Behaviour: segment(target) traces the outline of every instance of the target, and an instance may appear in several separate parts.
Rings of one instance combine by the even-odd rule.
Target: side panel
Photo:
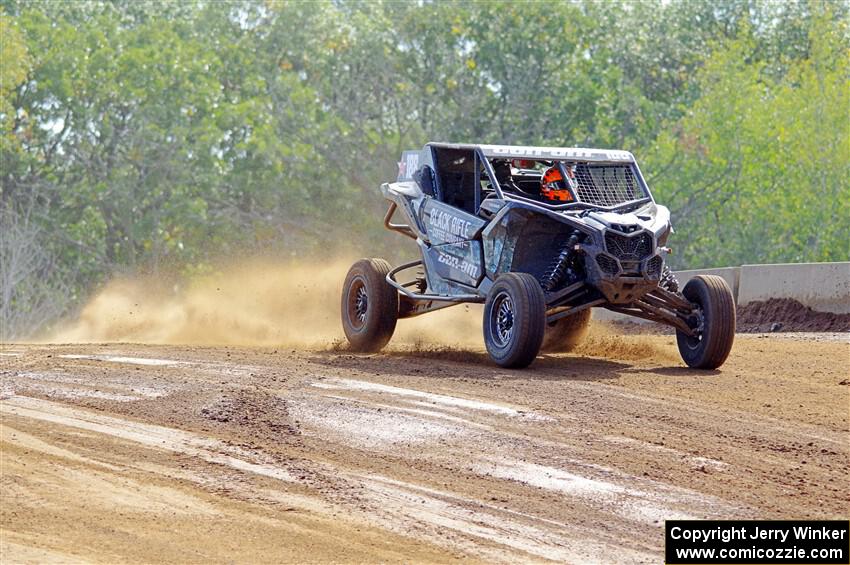
[[[428,281],[431,288],[438,291],[442,286],[440,279],[457,282],[475,288],[483,277],[483,252],[481,242],[477,240],[487,223],[485,220],[433,199],[428,198],[424,203],[420,211],[422,224],[425,228],[431,247],[422,248],[428,267]]]
[[[493,281],[501,274],[508,272],[527,272],[542,282],[558,263],[560,255],[574,232],[578,230],[587,234],[587,228],[578,226],[576,220],[557,214],[541,213],[523,206],[510,203],[503,207],[492,221],[483,231],[482,237],[486,274]]]
[[[515,247],[518,239],[531,213],[526,210],[509,206],[501,211],[498,215],[484,231],[482,238],[486,259],[486,273],[489,278],[494,279],[500,274],[511,271]]]
[[[483,261],[481,241],[466,241],[459,243],[454,243],[432,246],[426,250],[429,265],[437,277],[457,282],[472,287],[476,287],[480,281],[483,275],[482,265]]]
[[[477,238],[486,224],[486,221],[478,217],[433,199],[427,199],[420,211],[422,223],[427,231],[429,241],[435,245],[447,243],[457,243]]]

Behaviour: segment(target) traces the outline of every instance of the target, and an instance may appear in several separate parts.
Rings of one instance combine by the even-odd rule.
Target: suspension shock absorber
[[[580,237],[580,233],[576,230],[561,248],[556,259],[552,264],[547,273],[542,279],[542,285],[543,290],[548,292],[553,290],[563,278],[569,266],[573,251]]]

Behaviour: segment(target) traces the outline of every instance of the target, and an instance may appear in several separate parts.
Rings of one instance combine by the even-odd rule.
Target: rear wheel
[[[701,275],[693,278],[686,284],[683,290],[684,297],[696,306],[693,323],[698,332],[693,336],[689,336],[677,330],[677,341],[680,354],[688,366],[701,369],[714,369],[725,363],[733,344],[736,327],[736,316],[734,300],[731,290],[723,278],[711,275]]]
[[[586,309],[551,323],[547,323],[545,327],[543,342],[541,351],[547,353],[554,353],[567,352],[571,351],[581,343],[586,336],[589,330],[591,317],[591,309]]]
[[[490,290],[485,303],[483,324],[485,345],[492,359],[500,366],[511,368],[522,368],[528,366],[536,357],[542,344],[545,324],[545,297],[537,280],[531,275],[524,273],[507,273],[500,276]]]
[[[386,345],[394,333],[398,316],[398,292],[387,282],[386,277],[392,268],[384,259],[362,259],[354,264],[349,271],[344,282],[341,305],[341,315],[343,328],[352,350],[362,352],[377,352]]]

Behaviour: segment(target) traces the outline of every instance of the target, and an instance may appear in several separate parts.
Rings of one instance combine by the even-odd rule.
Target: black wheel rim
[[[509,295],[505,292],[501,292],[494,299],[490,317],[490,332],[493,342],[500,348],[506,347],[513,339],[515,315],[513,303]]]
[[[353,280],[348,293],[348,305],[347,310],[349,322],[354,329],[360,330],[365,326],[368,310],[368,294],[366,289],[365,282],[362,278],[358,277]]]

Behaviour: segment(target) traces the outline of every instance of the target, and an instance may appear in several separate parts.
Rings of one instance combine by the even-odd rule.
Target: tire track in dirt
[[[4,450],[23,465],[31,456],[107,474],[110,465],[132,470],[136,488],[166,480],[212,504],[246,504],[283,529],[290,514],[309,519],[312,528],[331,529],[335,519],[356,539],[388,561],[416,554],[419,561],[443,561],[465,555],[488,561],[652,562],[661,558],[661,520],[673,517],[839,517],[848,504],[847,387],[840,385],[849,344],[740,339],[725,370],[701,373],[670,365],[668,337],[640,336],[638,342],[651,344],[649,356],[620,362],[617,349],[609,357],[544,356],[527,372],[492,368],[477,349],[430,353],[414,347],[371,356],[287,350],[124,345],[100,346],[19,346],[0,366]],[[2,526],[17,556],[39,551],[65,554],[69,548],[32,534],[34,527],[3,515]],[[40,487],[17,488],[11,509],[24,510]],[[27,472],[17,462],[13,471],[2,469],[3,484],[27,482]],[[67,528],[59,514],[41,519],[57,532]],[[86,478],[78,472],[54,479],[67,487]],[[282,555],[260,542],[253,556]],[[186,540],[186,551],[202,550],[201,536]],[[311,555],[296,539],[292,555]],[[798,378],[773,361],[782,355]],[[8,428],[26,441],[27,449],[9,438]],[[208,555],[213,562],[228,553],[221,547]],[[330,545],[342,560],[346,549]]]

